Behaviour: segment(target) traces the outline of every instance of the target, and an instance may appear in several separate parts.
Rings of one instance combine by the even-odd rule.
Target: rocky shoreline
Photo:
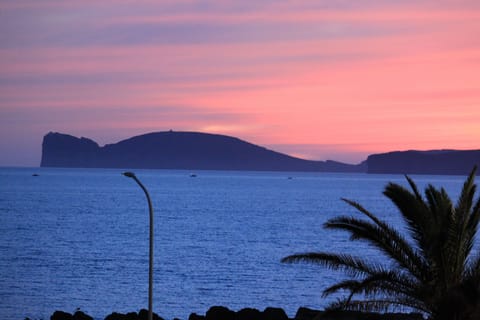
[[[277,308],[269,307],[262,311],[252,308],[245,308],[238,311],[234,311],[222,306],[213,306],[207,311],[205,315],[199,315],[195,313],[190,314],[188,320],[424,320],[423,316],[418,313],[372,313],[349,311],[341,311],[333,312],[321,311],[302,307],[298,309],[294,318],[289,318],[283,309]],[[132,312],[124,314],[114,312],[106,316],[103,320],[147,320],[148,316],[148,311],[143,309],[138,312]],[[77,311],[73,314],[61,311],[55,311],[50,318],[50,320],[93,320],[93,318],[81,311]],[[165,320],[154,313],[153,320]],[[176,318],[173,320],[180,320]]]

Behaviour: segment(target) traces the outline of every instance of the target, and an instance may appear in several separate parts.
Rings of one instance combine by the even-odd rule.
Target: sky
[[[196,131],[229,135],[281,152],[308,159],[321,160],[330,159],[358,164],[370,154],[396,150],[465,149],[480,149],[480,0],[395,1],[383,0],[297,0],[237,0],[84,0],[80,1],[50,0],[0,0],[0,166],[40,166],[42,137],[51,131],[91,138],[101,145],[112,143],[140,134],[159,131]]]

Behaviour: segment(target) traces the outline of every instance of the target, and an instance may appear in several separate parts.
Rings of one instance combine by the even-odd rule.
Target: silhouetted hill
[[[365,164],[353,165],[332,161],[313,161],[296,158],[267,149],[229,136],[189,132],[176,132],[171,131],[145,134],[101,147],[95,142],[89,139],[76,137],[59,133],[49,133],[43,138],[41,167],[136,168],[165,169],[212,170],[251,170],[274,171],[306,171],[339,172],[365,172]]]
[[[79,138],[69,135],[51,132],[43,138],[41,167],[124,168],[178,169],[197,170],[237,170],[343,172],[357,172],[403,174],[442,174],[463,175],[468,174],[475,164],[480,167],[480,150],[467,150],[399,151],[369,155],[367,160],[358,165],[346,164],[334,161],[315,161],[300,159],[270,150],[229,136],[192,132],[176,132],[171,131],[145,134],[101,147],[95,142],[86,138]]]
[[[400,151],[370,155],[367,159],[367,173],[389,173],[412,174],[440,174],[465,175],[469,173],[475,165],[480,166],[480,150],[467,150],[465,151],[455,150],[412,151]]]

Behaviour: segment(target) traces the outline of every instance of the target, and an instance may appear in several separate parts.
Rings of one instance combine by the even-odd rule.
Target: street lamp
[[[123,175],[130,178],[134,179],[137,184],[141,187],[145,194],[148,202],[149,210],[150,221],[149,232],[149,290],[148,295],[149,293],[148,304],[148,320],[152,320],[152,308],[153,302],[152,304],[153,288],[153,236],[154,238],[153,229],[153,208],[149,194],[147,190],[144,186],[135,175],[133,172],[124,172]]]

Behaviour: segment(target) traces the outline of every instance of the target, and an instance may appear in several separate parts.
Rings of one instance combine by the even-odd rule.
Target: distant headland
[[[331,160],[321,161],[305,160],[270,150],[260,146],[229,136],[195,132],[184,132],[169,131],[144,134],[101,147],[94,141],[85,137],[79,138],[66,134],[51,132],[43,137],[41,167],[117,168],[212,170],[286,171],[327,172],[347,172],[421,174],[468,174],[474,165],[480,166],[480,150],[466,150],[400,151],[371,155],[360,164],[348,164]]]

